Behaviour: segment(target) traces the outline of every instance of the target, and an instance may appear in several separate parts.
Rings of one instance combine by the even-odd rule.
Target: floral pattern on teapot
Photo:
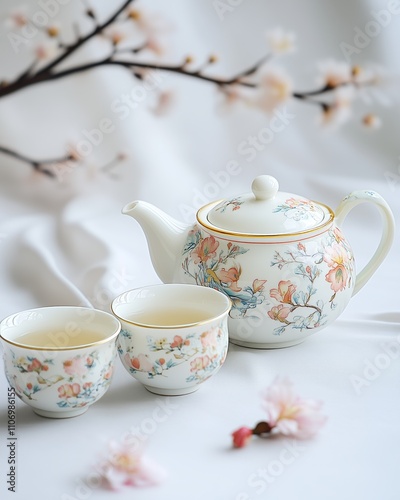
[[[327,312],[337,306],[336,298],[338,294],[352,287],[355,275],[354,262],[351,250],[340,230],[336,227],[327,231],[317,242],[287,244],[279,251],[275,251],[273,258],[269,263],[270,268],[276,267],[280,270],[285,270],[288,278],[272,283],[267,280],[268,270],[261,277],[252,277],[249,284],[240,283],[243,271],[239,257],[252,250],[249,246],[240,245],[230,241],[225,244],[211,235],[206,235],[197,227],[189,233],[188,240],[183,250],[184,259],[182,265],[183,273],[197,284],[214,288],[226,294],[232,301],[231,318],[236,319],[249,317],[252,310],[263,304],[263,308],[268,317],[279,325],[273,330],[274,335],[281,335],[289,328],[302,331],[322,327],[327,322]],[[320,288],[327,288],[328,282],[331,293],[330,298],[323,301]]]
[[[228,207],[231,207],[232,211],[236,211],[240,209],[241,205],[245,202],[240,198],[242,197],[237,197],[230,200],[227,200],[215,209],[217,211],[221,211],[219,212],[224,213]]]
[[[276,304],[268,312],[268,316],[273,320],[282,324],[273,331],[278,335],[284,332],[288,326],[300,330],[317,328],[325,324],[327,316],[324,312],[326,305],[322,299],[313,300],[313,296],[318,296],[318,278],[323,273],[325,281],[329,283],[333,293],[328,301],[331,309],[336,307],[336,295],[351,286],[354,275],[354,262],[351,250],[338,227],[333,230],[328,231],[320,250],[312,253],[307,250],[306,245],[300,242],[294,247],[290,248],[282,254],[276,251],[271,266],[276,266],[280,269],[287,267],[292,269],[293,273],[298,279],[297,285],[290,280],[281,280],[276,287],[270,290],[270,296]],[[328,267],[328,272],[322,272],[321,264],[325,263]]]
[[[293,220],[298,221],[308,219],[312,219],[316,221],[320,221],[323,215],[321,209],[317,207],[314,203],[308,200],[297,199],[293,197],[288,199],[282,204],[277,206],[273,211],[274,213],[283,212],[286,217]]]
[[[189,232],[188,240],[183,250],[184,260],[181,266],[186,276],[191,277],[197,285],[208,286],[223,292],[232,300],[232,308],[230,312],[230,317],[243,317],[249,309],[254,309],[266,299],[263,291],[266,280],[255,278],[250,286],[240,287],[238,283],[241,277],[242,269],[240,264],[236,262],[237,257],[248,252],[249,248],[228,242],[225,249],[220,247],[220,242],[211,235],[204,238],[200,229],[197,227]]]

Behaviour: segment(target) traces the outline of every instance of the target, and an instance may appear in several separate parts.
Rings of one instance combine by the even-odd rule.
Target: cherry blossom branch
[[[216,84],[220,86],[231,85],[236,83],[247,87],[255,88],[257,85],[253,83],[241,81],[241,75],[236,75],[235,77],[226,79],[218,78],[205,75],[202,72],[186,70],[184,65],[166,65],[154,63],[146,63],[115,60],[111,56],[102,60],[73,67],[57,73],[44,73],[40,72],[28,79],[25,78],[16,80],[15,82],[5,86],[0,87],[0,98],[18,91],[30,86],[49,81],[60,79],[74,74],[88,71],[98,67],[111,66],[118,66],[130,69],[136,68],[158,70],[176,73],[188,76]],[[243,76],[248,74],[248,70],[244,70]]]
[[[61,178],[65,173],[75,168],[83,160],[74,152],[72,152],[60,157],[38,160],[33,159],[14,150],[0,145],[0,152],[27,164],[33,168],[34,170],[52,178]],[[111,178],[117,178],[113,171],[116,166],[126,159],[126,155],[122,153],[119,153],[107,163],[99,167],[99,171],[107,175]]]
[[[360,87],[374,82],[358,80],[360,68],[354,67],[345,72],[341,66],[338,77],[330,67],[330,77],[325,80],[325,84],[315,90],[300,92],[294,91],[290,82],[283,73],[269,77],[259,71],[272,56],[292,50],[293,35],[279,31],[270,36],[271,48],[270,54],[264,56],[249,67],[230,77],[223,78],[207,74],[205,70],[216,61],[215,56],[210,56],[206,62],[195,69],[188,69],[193,60],[188,56],[183,63],[174,65],[124,59],[118,57],[129,53],[131,56],[154,46],[153,33],[146,32],[147,40],[139,46],[119,48],[119,43],[124,36],[117,34],[110,39],[111,45],[110,55],[100,60],[74,66],[60,71],[59,66],[90,40],[105,33],[106,28],[123,20],[130,19],[141,22],[140,14],[135,10],[128,10],[124,18],[120,16],[135,0],[125,0],[103,23],[99,23],[97,16],[86,0],[82,0],[86,9],[85,14],[94,21],[94,28],[85,36],[81,36],[78,24],[74,22],[76,40],[72,43],[65,44],[58,40],[58,48],[62,53],[36,71],[38,64],[43,55],[39,55],[25,70],[12,81],[0,81],[0,98],[16,93],[28,87],[46,82],[54,81],[101,67],[121,67],[127,69],[138,78],[143,78],[141,70],[155,70],[173,73],[214,84],[230,99],[236,96],[238,88],[254,89],[257,98],[250,98],[261,110],[269,112],[290,98],[299,100],[321,107],[326,121],[331,121],[333,115],[341,113],[342,122],[346,117],[345,113],[349,106],[349,96],[333,102],[315,98],[345,86]],[[55,176],[46,165],[78,160],[68,155],[59,159],[34,160],[6,147],[0,147],[0,153],[6,154],[29,164],[36,170],[44,173],[49,176]],[[58,37],[58,29],[49,27],[46,31],[49,37]],[[374,125],[374,117],[371,115],[364,118],[364,123],[369,126]],[[246,96],[239,95],[239,99],[247,100]],[[270,95],[262,95],[266,90]],[[23,17],[22,25],[27,22]]]
[[[38,74],[47,74],[60,63],[70,56],[83,45],[91,39],[97,35],[102,33],[109,25],[113,23],[116,19],[134,0],[126,0],[105,22],[101,24],[96,26],[94,30],[84,37],[79,37],[74,44],[67,46],[65,52],[53,61],[51,62],[39,71]],[[91,9],[87,11],[89,16],[95,18],[93,11]]]
[[[63,163],[70,161],[77,161],[71,153],[61,158],[53,159],[35,160],[24,155],[9,148],[4,147],[0,145],[0,153],[5,154],[30,165],[33,169],[46,175],[50,177],[55,177],[55,174],[50,169],[46,168],[46,165],[51,165]]]
[[[58,79],[93,69],[97,67],[114,65],[132,69],[136,68],[157,70],[176,73],[209,82],[217,85],[223,89],[228,86],[236,84],[245,87],[254,88],[259,87],[257,83],[247,81],[245,78],[255,74],[266,61],[272,57],[273,53],[264,56],[250,67],[229,78],[221,78],[205,75],[201,68],[196,70],[187,70],[187,63],[191,61],[189,57],[183,64],[171,65],[134,61],[121,61],[114,58],[119,54],[130,52],[134,54],[146,48],[147,44],[143,44],[139,47],[133,48],[115,49],[119,41],[114,40],[112,53],[106,59],[73,67],[63,71],[53,72],[58,65],[69,57],[87,42],[98,35],[102,34],[134,0],[127,0],[104,22],[99,24],[93,10],[87,5],[86,0],[82,0],[86,6],[86,14],[95,21],[95,27],[90,33],[83,37],[78,33],[75,43],[69,45],[59,44],[65,50],[55,59],[36,72],[32,73],[37,61],[33,62],[24,72],[11,83],[4,81],[0,82],[0,98],[17,92],[29,86]],[[334,83],[330,82],[318,89],[305,92],[290,92],[293,98],[320,105],[325,112],[329,106],[324,102],[310,99],[310,97],[324,94],[344,85],[355,84],[351,81]],[[216,62],[212,55],[207,63]],[[283,39],[278,42],[288,44],[288,39]],[[358,68],[352,75],[356,76]]]
[[[30,86],[45,82],[60,79],[75,74],[85,72],[98,67],[111,66],[119,66],[129,69],[133,69],[137,68],[151,70],[157,70],[175,73],[209,82],[217,85],[221,87],[232,85],[238,85],[250,88],[257,88],[257,84],[242,79],[257,72],[270,56],[269,54],[264,57],[247,69],[230,78],[220,78],[207,75],[198,70],[188,70],[185,63],[177,65],[169,65],[145,62],[114,60],[113,56],[128,52],[133,53],[138,52],[147,46],[143,45],[137,48],[122,49],[114,52],[108,57],[98,61],[77,66],[68,69],[57,73],[40,71],[34,75],[28,78],[29,72],[25,72],[13,82],[9,84],[0,84],[0,98],[18,91]],[[312,91],[300,92],[293,92],[292,97],[325,107],[326,103],[308,98],[315,96],[324,94],[332,91],[341,86],[354,84],[354,82],[350,81],[336,86],[327,85],[323,87]],[[56,66],[53,62],[51,67]],[[60,58],[58,62],[62,62]]]

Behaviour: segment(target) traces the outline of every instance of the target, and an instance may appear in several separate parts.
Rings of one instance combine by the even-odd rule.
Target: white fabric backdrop
[[[0,318],[24,308],[60,304],[85,304],[108,310],[110,301],[123,290],[159,281],[151,266],[145,240],[138,223],[120,214],[122,205],[137,198],[152,202],[178,219],[186,219],[184,205],[198,208],[212,178],[231,160],[238,161],[242,170],[214,198],[247,192],[254,176],[263,172],[277,176],[284,191],[295,192],[335,207],[343,196],[354,189],[374,189],[385,197],[399,220],[400,200],[398,127],[399,105],[393,94],[385,108],[374,98],[371,104],[362,103],[357,112],[377,111],[383,118],[383,128],[371,134],[355,121],[333,134],[324,133],[316,123],[316,109],[303,103],[292,103],[287,108],[296,118],[249,162],[238,150],[240,143],[266,126],[269,120],[262,113],[239,106],[225,113],[214,86],[171,74],[160,74],[162,89],[174,91],[174,104],[168,115],[159,117],[148,111],[155,101],[152,94],[123,120],[111,104],[139,84],[123,69],[103,69],[25,90],[0,101],[0,143],[37,158],[63,155],[66,143],[80,140],[106,116],[116,127],[87,159],[88,167],[78,167],[59,182],[34,173],[29,167],[6,156],[0,156],[0,251]],[[400,366],[397,354],[358,395],[351,382],[353,375],[362,377],[368,363],[376,363],[390,341],[398,344],[400,315],[398,294],[399,270],[399,240],[397,236],[389,257],[336,323],[298,347],[275,351],[257,351],[231,346],[226,363],[220,373],[195,394],[171,400],[170,415],[147,439],[147,453],[166,467],[170,478],[157,489],[122,492],[119,498],[234,499],[262,498],[287,499],[398,499],[399,399]],[[283,60],[300,90],[315,88],[316,62],[331,57],[343,60],[340,42],[353,43],[356,25],[363,29],[377,11],[388,7],[387,1],[306,1],[300,2],[242,1],[221,21],[211,1],[176,0],[165,5],[154,0],[141,1],[143,6],[169,19],[169,30],[163,35],[170,49],[164,60],[175,62],[190,52],[199,62],[215,52],[221,61],[209,71],[229,76],[261,57],[266,52],[265,31],[279,25],[296,32],[299,51]],[[130,378],[118,361],[116,375],[108,393],[82,417],[57,422],[37,417],[25,404],[17,405],[18,483],[16,498],[26,499],[35,489],[42,499],[106,498],[110,493],[84,486],[93,463],[109,441],[143,425],[163,399],[148,393]],[[259,394],[278,374],[292,378],[300,394],[322,400],[329,421],[316,439],[299,444],[293,451],[294,458],[269,484],[258,476],[279,458],[283,448],[294,446],[291,440],[258,441],[243,450],[230,451],[230,432],[243,424],[251,425],[263,418]],[[379,217],[371,207],[362,207],[350,215],[345,228],[354,249],[359,268],[370,258],[379,238]],[[374,61],[396,74],[400,68],[398,53],[400,15],[394,15],[386,27],[351,62],[363,64]],[[29,60],[28,48],[16,56],[3,30],[0,46],[1,73],[11,79]],[[76,1],[61,8],[58,20],[66,30],[81,9]],[[129,158],[114,169],[116,180],[95,169],[124,151]],[[7,384],[2,374],[0,398],[2,423],[6,420]],[[76,60],[97,54],[106,46],[93,44]],[[6,493],[6,463],[2,452],[0,489]],[[95,2],[103,16],[111,11],[107,1]],[[0,5],[4,16],[15,2],[7,0]],[[6,451],[5,427],[0,446]]]

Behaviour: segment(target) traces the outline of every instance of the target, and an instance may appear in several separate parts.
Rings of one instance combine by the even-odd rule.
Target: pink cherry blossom
[[[316,434],[325,423],[328,418],[320,413],[322,403],[309,399],[303,399],[295,394],[292,388],[292,383],[288,380],[277,377],[265,393],[263,405],[267,415],[266,421],[273,430],[272,432],[277,432],[286,435],[302,439],[309,438]]]
[[[135,25],[146,38],[147,40],[146,45],[146,49],[152,52],[156,55],[161,56],[166,52],[165,46],[167,45],[161,41],[160,36],[162,38],[172,30],[172,25],[167,20],[160,16],[143,8],[129,7],[127,10],[127,17],[133,21]]]
[[[234,107],[235,105],[242,104],[253,106],[255,105],[251,99],[252,93],[248,93],[248,89],[243,88],[238,85],[231,85],[224,88],[221,87],[219,94],[217,107],[220,112],[224,113]]]
[[[283,304],[279,304],[278,306],[274,306],[268,313],[269,317],[274,320],[277,320],[284,323],[287,322],[286,319],[290,313],[292,309],[292,308],[288,306],[284,306]]]
[[[33,371],[38,373],[39,375],[41,371],[46,371],[48,370],[48,366],[47,365],[43,365],[37,358],[34,358],[31,362],[31,363],[27,365],[26,369],[28,372],[32,372]]]
[[[223,268],[215,272],[219,280],[223,283],[227,284],[230,289],[234,291],[238,292],[242,290],[237,284],[240,278],[241,270],[240,266],[237,265],[227,270]]]
[[[333,88],[351,82],[352,78],[352,68],[347,62],[341,61],[332,60],[328,60],[323,62],[319,65],[319,69],[321,74],[321,79],[320,83],[325,86]]]
[[[136,442],[134,446],[128,443],[120,443],[112,441],[109,447],[109,454],[106,460],[99,464],[99,468],[102,478],[104,486],[112,490],[119,490],[124,486],[132,486],[143,487],[156,485],[163,481],[166,477],[166,472],[160,466],[143,455],[143,451],[137,449]]]
[[[104,30],[103,29],[102,35],[107,39],[115,46],[116,46],[127,40],[131,35],[130,31],[126,25],[119,24],[117,25],[111,25]]]
[[[45,61],[50,59],[52,58],[57,54],[58,46],[57,42],[49,41],[45,41],[47,42],[42,42],[37,45],[34,50],[36,58],[41,61]]]
[[[175,335],[173,341],[170,345],[171,349],[178,348],[182,348],[184,344],[184,340],[181,336],[177,335]]]
[[[265,112],[270,113],[276,108],[284,104],[292,97],[293,91],[293,84],[292,80],[286,72],[281,67],[271,67],[269,66],[262,71],[256,99],[253,104]]]
[[[353,87],[347,86],[345,87],[338,87],[334,92],[334,97],[333,102],[324,109],[322,116],[322,124],[327,128],[334,129],[342,125],[350,119],[352,115],[352,105],[355,95],[355,91]]]
[[[253,434],[253,430],[247,427],[242,427],[232,433],[233,442],[233,446],[237,448],[239,448],[243,447],[248,443],[251,438]]]
[[[336,241],[339,243],[340,243],[345,240],[345,239],[341,231],[338,227],[335,227],[333,231],[334,236]]]
[[[331,246],[326,248],[323,259],[329,267],[334,267],[348,263],[349,259],[346,249],[340,243],[335,243]]]
[[[135,22],[136,27],[145,35],[150,36],[162,33],[163,34],[167,33],[171,31],[173,27],[170,22],[161,16],[156,13],[147,10],[143,8],[129,7],[126,12],[128,18]]]
[[[277,55],[280,54],[289,53],[295,51],[296,49],[295,43],[296,37],[294,33],[284,31],[280,26],[270,31],[268,31],[266,35],[269,47],[271,49],[272,53]]]
[[[264,285],[267,281],[268,280],[263,280],[255,279],[253,282],[253,292],[256,293],[263,290],[264,289]]]
[[[194,263],[206,262],[210,259],[216,257],[216,251],[219,245],[219,242],[215,240],[214,236],[210,236],[203,239],[199,245],[192,251],[191,256],[193,257]]]
[[[222,333],[220,327],[216,327],[204,332],[200,335],[201,344],[204,349],[210,348],[212,350],[216,349],[218,345],[218,338],[221,334]]]
[[[89,368],[85,365],[87,361],[85,357],[79,356],[74,357],[74,358],[64,361],[63,366],[64,370],[68,375],[73,376],[81,376],[85,375],[88,369]]]
[[[6,23],[7,27],[14,28],[21,28],[25,26],[29,23],[28,11],[27,6],[21,6],[16,9],[10,12],[6,20]]]
[[[153,364],[150,359],[148,355],[141,353],[136,357],[135,357],[131,359],[128,357],[124,359],[128,360],[128,365],[131,365],[134,369],[146,372],[152,372],[153,368]]]
[[[290,280],[286,281],[281,280],[279,283],[277,289],[270,289],[270,296],[280,302],[283,303],[291,304],[293,295],[296,290],[296,285],[292,284]]]
[[[64,398],[66,399],[71,398],[75,398],[79,394],[81,389],[79,384],[75,383],[71,384],[65,384],[59,387],[58,390],[59,395],[58,393],[59,398]]]
[[[205,369],[211,362],[211,358],[207,355],[203,356],[200,356],[196,358],[192,361],[190,363],[190,371],[192,372],[196,372]]]
[[[348,273],[346,269],[343,265],[338,265],[332,269],[327,273],[325,277],[326,281],[331,283],[331,289],[336,292],[343,291],[347,285],[348,277]]]
[[[155,116],[162,116],[167,114],[170,110],[174,102],[176,96],[172,90],[162,90],[157,96],[155,106],[151,110]]]
[[[377,129],[381,127],[382,125],[382,121],[380,117],[371,113],[365,115],[362,120],[362,124],[367,128],[372,129]]]
[[[159,39],[155,36],[149,36],[146,45],[146,49],[158,56],[163,56],[165,52],[165,49],[163,45]]]

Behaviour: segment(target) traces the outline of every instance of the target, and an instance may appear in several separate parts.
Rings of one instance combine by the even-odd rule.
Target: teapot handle
[[[353,296],[362,288],[375,272],[384,260],[392,245],[394,237],[395,224],[393,214],[389,206],[383,198],[377,192],[366,190],[355,191],[346,196],[339,205],[336,211],[336,216],[337,224],[341,226],[348,213],[356,206],[362,203],[368,202],[374,204],[381,215],[383,226],[381,239],[378,247],[371,259],[359,273],[357,273],[355,285],[353,292]]]

